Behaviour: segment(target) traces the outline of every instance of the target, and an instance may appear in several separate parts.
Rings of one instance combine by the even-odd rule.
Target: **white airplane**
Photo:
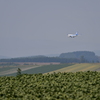
[[[78,35],[77,31],[76,34],[68,34],[68,37],[74,38],[74,37],[78,36]]]

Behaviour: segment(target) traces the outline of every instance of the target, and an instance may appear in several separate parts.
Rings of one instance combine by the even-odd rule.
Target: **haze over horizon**
[[[98,0],[72,0],[74,1],[68,0],[39,0],[1,0],[0,3],[0,51],[0,55],[11,57],[21,57],[25,56],[42,55],[55,54],[59,54],[67,52],[80,51],[100,51],[100,46],[99,48],[100,40],[100,27],[99,29],[100,23],[100,1]],[[69,33],[76,33],[74,32],[78,31],[79,35],[78,37],[72,38],[68,38],[67,35]]]

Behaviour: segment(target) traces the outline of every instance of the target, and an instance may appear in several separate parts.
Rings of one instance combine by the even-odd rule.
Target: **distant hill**
[[[50,57],[42,55],[33,56],[27,57],[12,58],[7,58],[9,59],[5,58],[0,59],[0,62],[52,62],[67,63],[79,63],[94,62],[100,62],[100,57],[96,56],[94,52],[88,51],[78,51],[74,52],[64,53],[60,54],[60,56],[56,57]]]
[[[95,62],[99,61],[98,55],[97,57],[94,52],[88,51],[77,51],[75,52],[71,52],[59,54],[61,55],[58,57],[63,58],[73,58],[82,59],[80,58],[85,57],[83,58],[90,62]]]
[[[47,54],[49,55],[45,55],[48,57],[57,57],[61,54]]]
[[[44,57],[47,57],[43,55],[29,56],[28,58],[43,58]],[[25,58],[24,56],[23,58]],[[27,57],[26,57],[27,58]]]

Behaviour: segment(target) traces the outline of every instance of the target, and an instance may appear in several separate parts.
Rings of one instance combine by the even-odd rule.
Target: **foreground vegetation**
[[[24,74],[16,76],[17,77],[12,76],[8,77],[6,76],[0,77],[0,100],[100,100],[100,72],[96,72],[88,71],[86,72],[81,72],[71,73],[73,72],[62,73],[44,74]]]

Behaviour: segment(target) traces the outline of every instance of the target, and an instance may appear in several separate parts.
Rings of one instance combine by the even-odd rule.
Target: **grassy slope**
[[[100,71],[100,63],[80,63],[82,64],[77,64],[67,67],[57,70],[51,72],[49,73],[58,72],[71,72],[84,71]]]

